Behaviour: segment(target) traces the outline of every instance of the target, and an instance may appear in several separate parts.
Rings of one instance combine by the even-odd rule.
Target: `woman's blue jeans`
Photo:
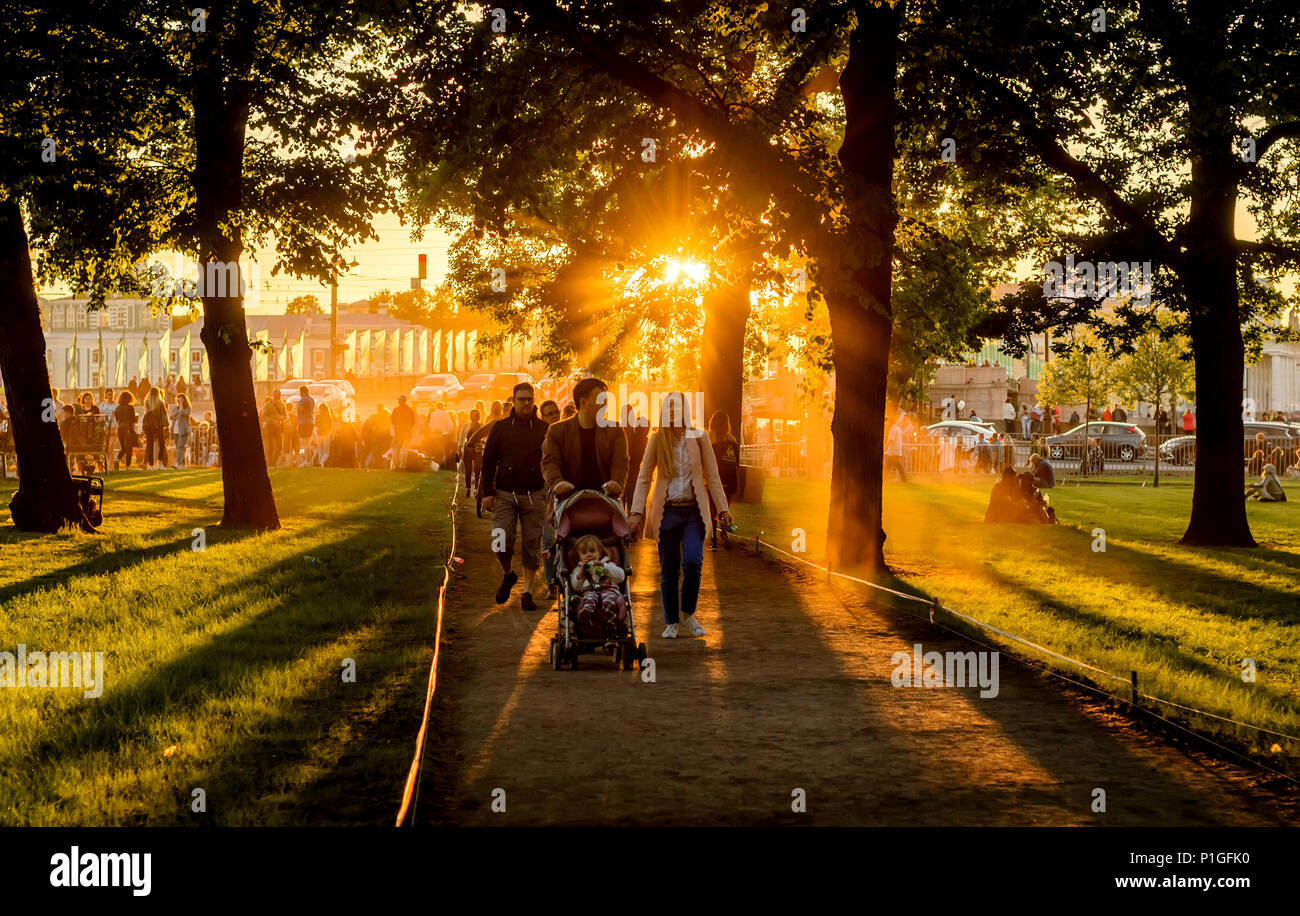
[[[689,506],[665,506],[658,534],[658,547],[661,570],[661,598],[666,624],[679,623],[679,615],[693,615],[696,611],[701,583],[705,533],[704,524],[697,506],[693,504]],[[679,600],[679,574],[681,579]]]

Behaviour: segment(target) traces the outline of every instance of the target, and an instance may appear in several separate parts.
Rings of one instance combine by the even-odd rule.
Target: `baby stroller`
[[[550,640],[550,657],[553,668],[558,671],[567,663],[572,670],[578,668],[580,654],[600,652],[613,655],[616,665],[622,670],[630,670],[634,662],[639,666],[647,656],[645,642],[638,643],[629,585],[632,572],[629,561],[630,525],[620,502],[596,490],[580,490],[556,501],[554,520],[556,532],[554,580],[559,589],[557,635]],[[572,587],[571,574],[575,560],[571,555],[572,546],[580,536],[593,534],[602,541],[610,559],[628,574],[619,588],[627,610],[626,629],[614,637],[582,631],[578,625],[577,612],[581,596]]]

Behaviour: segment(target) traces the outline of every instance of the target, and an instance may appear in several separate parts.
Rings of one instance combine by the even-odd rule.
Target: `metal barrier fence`
[[[806,444],[802,441],[762,444],[741,445],[741,463],[748,466],[759,466],[770,472],[775,476],[804,476],[807,472]]]
[[[935,441],[912,443],[905,446],[904,467],[908,474],[996,475],[1007,464],[1024,469],[1035,452],[1050,461],[1057,478],[1084,474],[1082,444],[1049,446],[1041,440],[1005,439],[991,444],[982,459],[977,450],[964,448],[957,442],[948,445]],[[1104,448],[1100,465],[1094,464],[1087,472],[1087,476],[1152,476],[1154,472],[1154,447],[1149,445],[1143,455],[1127,462]],[[1162,460],[1159,467],[1162,476],[1189,476],[1194,472],[1191,464],[1177,464]]]

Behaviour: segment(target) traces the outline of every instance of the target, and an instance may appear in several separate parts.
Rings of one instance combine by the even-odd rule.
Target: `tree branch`
[[[1287,139],[1300,138],[1300,119],[1271,126],[1256,140],[1255,161],[1257,164],[1272,146],[1280,140]]]
[[[1181,265],[1182,255],[1175,245],[1164,235],[1145,212],[1128,201],[1092,168],[1086,163],[1072,155],[1057,139],[1057,132],[1040,124],[1034,108],[1017,94],[1003,86],[1000,80],[969,71],[974,81],[1010,111],[1013,119],[1019,122],[1021,134],[1045,164],[1072,179],[1081,192],[1100,203],[1115,218],[1143,237],[1155,252],[1172,265]]]
[[[725,111],[710,107],[691,94],[615,50],[607,43],[587,37],[574,24],[566,12],[552,4],[539,5],[532,11],[535,18],[559,38],[569,44],[577,54],[591,66],[630,88],[675,116],[682,124],[703,131],[739,163],[732,174],[745,174],[760,182],[793,213],[807,212],[809,199],[792,177],[802,173],[799,164],[760,136],[732,122]],[[800,220],[809,242],[827,252],[841,247],[838,238],[816,218]]]
[[[1291,244],[1275,241],[1252,241],[1238,239],[1236,245],[1239,253],[1250,255],[1267,255],[1295,263],[1300,263],[1300,244]]]

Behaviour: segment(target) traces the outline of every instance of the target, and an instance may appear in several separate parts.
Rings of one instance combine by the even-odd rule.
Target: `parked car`
[[[1300,433],[1292,425],[1279,422],[1248,421],[1243,424],[1243,458],[1248,460],[1257,448],[1257,435],[1261,433],[1265,436],[1266,449],[1264,449],[1266,456],[1275,448],[1281,448],[1286,456],[1288,464],[1295,464],[1297,456],[1297,451],[1300,447]]]
[[[280,383],[280,390],[283,398],[287,400],[291,397],[298,397],[300,386],[305,385],[319,384],[316,380],[304,378],[296,378]]]
[[[961,448],[967,450],[973,447],[982,433],[988,442],[997,431],[990,423],[963,420],[946,420],[925,427],[917,437],[927,436],[933,439],[952,437],[958,438]]]
[[[332,384],[321,382],[311,382],[307,384],[309,393],[318,408],[322,403],[327,404],[333,417],[347,421],[356,420],[356,409],[355,400],[346,393]],[[286,395],[285,402],[294,410],[301,397],[296,387],[291,397]]]
[[[530,374],[522,373],[507,372],[494,375],[487,388],[487,397],[496,400],[506,400],[512,397],[514,388],[517,384],[525,382],[536,385]]]
[[[1194,465],[1196,457],[1196,437],[1192,434],[1170,438],[1161,443],[1159,450],[1161,460],[1172,464],[1185,465]]]
[[[444,401],[448,406],[462,395],[463,387],[455,375],[448,373],[441,373],[424,376],[411,390],[408,398],[413,408],[431,407],[438,401]]]
[[[356,392],[352,383],[346,379],[335,379],[332,378],[320,380],[324,383],[333,385],[341,391],[355,400],[356,396]]]
[[[486,399],[488,389],[492,382],[494,377],[492,373],[477,373],[470,376],[462,383],[461,397],[472,399]]]
[[[1146,434],[1136,426],[1125,422],[1105,421],[1092,421],[1086,425],[1088,435],[1099,440],[1104,457],[1117,458],[1125,462],[1131,462],[1144,456]],[[1062,434],[1045,437],[1050,459],[1078,459],[1082,457],[1083,441],[1085,433],[1085,424],[1081,424]]]

